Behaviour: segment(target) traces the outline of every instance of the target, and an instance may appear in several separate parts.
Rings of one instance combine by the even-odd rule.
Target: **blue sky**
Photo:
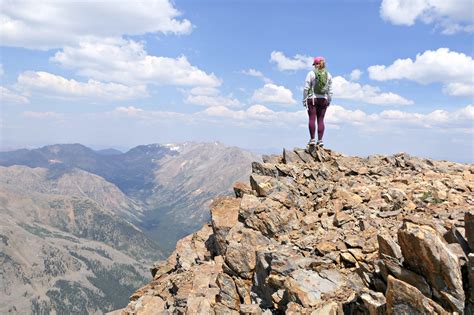
[[[341,152],[354,155],[387,154],[403,151],[415,155],[473,163],[474,157],[474,63],[473,59],[474,5],[472,0],[444,1],[439,0],[327,1],[188,1],[144,0],[132,3],[127,1],[54,1],[46,2],[1,0],[0,37],[1,147],[5,149],[40,146],[46,144],[79,142],[96,148],[113,147],[124,149],[138,144],[192,141],[217,141],[261,152],[304,146],[308,142],[307,117],[301,102],[304,79],[311,66],[312,57],[320,55],[325,57],[333,78],[334,98],[327,112],[325,140],[326,146]]]

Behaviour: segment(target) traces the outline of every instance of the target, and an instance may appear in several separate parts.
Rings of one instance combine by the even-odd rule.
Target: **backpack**
[[[315,69],[314,71],[316,76],[315,79],[314,87],[313,88],[314,94],[319,94],[321,95],[325,93],[325,91],[328,81],[328,73],[325,69],[321,70],[317,70]]]

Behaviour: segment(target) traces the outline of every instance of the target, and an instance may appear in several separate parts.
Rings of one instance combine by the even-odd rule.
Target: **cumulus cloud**
[[[209,74],[192,65],[184,55],[174,58],[149,55],[145,49],[143,43],[131,40],[118,39],[96,40],[81,41],[78,46],[69,46],[56,53],[51,60],[71,69],[76,69],[80,75],[103,81],[121,82],[125,84],[145,84],[187,86],[191,87],[195,86],[214,87],[219,86],[222,82],[213,73]]]
[[[418,54],[414,61],[410,58],[404,59],[398,59],[388,66],[382,65],[375,65],[368,68],[369,75],[371,79],[381,81],[400,79],[404,79],[417,82],[423,84],[427,84],[437,82],[445,83],[444,92],[451,95],[472,95],[467,89],[474,90],[474,80],[473,76],[474,70],[474,62],[473,58],[463,53],[451,51],[447,48],[440,48],[435,51],[428,50],[421,54]]]
[[[186,95],[184,101],[189,104],[193,104],[197,105],[210,107],[215,106],[240,107],[242,105],[240,101],[232,96],[233,95],[225,96],[221,95],[219,89],[210,87],[196,87],[187,91],[185,90],[181,91]]]
[[[350,78],[352,81],[356,81],[359,80],[363,72],[359,69],[354,69],[350,74]]]
[[[0,86],[0,99],[3,104],[7,104],[11,103],[18,104],[25,104],[29,103],[29,99],[25,96],[18,93],[7,88],[6,87]]]
[[[185,100],[186,104],[187,103],[209,107],[216,106],[237,107],[241,105],[240,101],[238,99],[230,97],[226,97],[219,95],[188,95]]]
[[[443,92],[449,95],[456,96],[462,96],[473,97],[474,95],[474,86],[472,85],[467,84],[463,83],[449,83],[443,87]]]
[[[243,70],[242,73],[246,75],[256,77],[261,79],[266,83],[272,83],[272,80],[268,78],[261,72],[257,70],[251,68],[247,70]]]
[[[403,25],[412,26],[418,19],[426,24],[434,24],[436,28],[441,28],[443,34],[453,34],[461,31],[470,32],[474,32],[474,27],[473,4],[471,0],[446,1],[442,0],[383,0],[380,9],[380,14],[382,18],[396,25]]]
[[[275,104],[290,105],[297,104],[293,97],[293,93],[288,89],[283,86],[275,85],[277,84],[267,83],[262,88],[255,90],[250,100],[257,103],[263,103],[268,104],[266,103]]]
[[[78,98],[89,98],[107,100],[120,100],[143,97],[148,95],[145,85],[130,86],[114,83],[105,83],[90,79],[86,82],[79,82],[73,79],[67,79],[63,77],[46,72],[38,72],[28,71],[20,74],[17,80],[18,86],[22,89],[30,91],[36,91],[41,92],[53,97]]]
[[[283,71],[291,71],[309,69],[312,67],[313,58],[308,56],[298,54],[291,58],[285,56],[284,53],[277,51],[272,51],[270,61],[277,65],[278,70]]]
[[[116,1],[111,0],[99,1],[44,1],[24,0],[20,1],[10,0],[3,0],[2,5],[2,11],[0,15],[0,27],[2,31],[2,45],[37,49],[45,49],[58,48],[75,43],[87,37],[96,37],[100,38],[117,37],[124,35],[137,35],[149,33],[180,34],[189,33],[192,29],[192,23],[185,19],[180,19],[181,14],[169,0]]]
[[[379,87],[368,85],[362,85],[358,83],[349,81],[340,76],[335,76],[332,81],[333,91],[335,98],[346,99],[372,104],[381,105],[412,105],[414,102],[399,95],[392,92],[382,92]]]
[[[435,110],[427,114],[404,112],[396,110],[386,110],[375,116],[377,119],[382,120],[386,123],[390,122],[400,124],[404,124],[416,126],[424,128],[458,128],[471,129],[471,134],[473,125],[472,122],[474,119],[474,105],[470,105],[451,112],[441,109]]]
[[[406,127],[422,129],[431,129],[436,128],[440,130],[464,131],[470,131],[472,134],[472,122],[474,118],[474,106],[470,105],[451,112],[438,109],[426,114],[396,110],[385,110],[381,112],[369,114],[361,110],[351,110],[339,105],[332,105],[328,107],[326,115],[326,123],[331,125],[336,128],[343,125],[351,125],[357,128],[374,130],[375,129],[398,129],[401,127]],[[307,122],[307,113],[303,110],[294,112],[278,111],[274,111],[262,105],[254,105],[244,110],[233,110],[223,106],[211,107],[199,113],[193,115],[202,117],[205,116],[225,119],[228,122],[247,127],[256,127],[264,125],[271,126],[277,125],[287,127],[304,126]]]

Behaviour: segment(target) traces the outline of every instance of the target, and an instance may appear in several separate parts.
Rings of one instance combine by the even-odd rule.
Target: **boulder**
[[[142,297],[136,302],[134,310],[134,314],[141,315],[153,315],[158,313],[162,313],[165,311],[166,301],[157,296],[149,296],[147,295]]]
[[[391,237],[379,234],[378,233],[377,238],[379,249],[379,257],[382,258],[386,256],[392,257],[400,261],[403,259],[400,247],[397,243],[393,241]]]
[[[262,161],[265,163],[270,163],[275,164],[282,163],[283,161],[283,159],[281,155],[262,155]]]
[[[441,306],[432,300],[424,296],[419,290],[412,286],[389,275],[387,285],[386,300],[387,314],[390,315],[436,314],[443,315],[448,315],[450,312],[445,311]]]
[[[426,279],[422,276],[416,273],[405,268],[400,264],[398,260],[393,260],[388,257],[380,261],[379,265],[384,272],[384,278],[386,282],[389,275],[391,275],[398,279],[407,283],[415,287],[426,296],[431,298],[432,294],[431,288]]]
[[[224,255],[226,248],[226,244],[225,240],[231,228],[234,226],[238,219],[240,204],[242,199],[238,199],[229,197],[224,197],[218,199],[212,203],[211,208],[211,222],[216,244],[217,250],[217,255]]]
[[[236,198],[242,198],[244,194],[252,194],[252,190],[250,185],[245,183],[239,182],[238,182],[234,184],[233,188]]]
[[[293,150],[283,149],[283,161],[285,164],[298,163],[304,163],[304,162]]]
[[[296,302],[306,308],[317,306],[321,301],[321,296],[322,294],[334,292],[345,284],[344,278],[342,274],[335,270],[323,270],[319,272],[308,270],[300,269],[291,273],[286,279],[284,284],[290,301]]]
[[[228,308],[238,310],[240,305],[240,299],[234,282],[232,278],[228,274],[222,273],[217,276],[217,284],[220,290],[217,299],[218,302],[228,307]]]
[[[449,249],[446,242],[442,239],[439,233],[430,226],[416,224],[411,222],[405,221],[398,233],[398,239],[404,259],[404,263],[412,270],[417,273],[424,274],[433,291],[433,299],[450,311],[462,313],[464,308],[464,294],[461,271],[458,259]]]
[[[360,298],[365,308],[369,315],[384,315],[387,313],[386,310],[386,300],[385,295],[379,292],[367,292],[369,293],[365,293],[361,294]]]
[[[262,315],[262,309],[256,304],[241,304],[240,307],[240,314],[243,315]]]
[[[268,195],[272,192],[278,190],[282,186],[280,182],[278,182],[274,177],[253,174],[250,177],[250,181],[252,189],[256,192],[257,196],[262,197],[264,197]]]
[[[271,243],[269,239],[264,236],[258,231],[244,227],[242,223],[238,222],[230,231],[225,241],[228,243],[225,258],[225,262],[228,268],[237,275],[244,279],[251,279],[256,263],[256,252],[259,250],[264,249]]]
[[[275,164],[268,163],[252,162],[251,167],[252,165],[252,173],[255,174],[260,175],[273,177],[277,177],[279,176],[279,172],[275,165]]]
[[[468,291],[469,295],[466,297],[468,298],[470,303],[474,305],[474,253],[470,253],[468,256],[468,264],[467,262],[468,270]]]
[[[464,221],[465,229],[465,234],[470,248],[470,252],[474,252],[474,210],[472,210],[465,213]]]
[[[466,255],[470,252],[469,245],[469,244],[462,233],[460,228],[456,227],[452,227],[452,228],[448,230],[448,232],[444,234],[444,239],[450,244],[455,244],[455,243],[459,244]]]

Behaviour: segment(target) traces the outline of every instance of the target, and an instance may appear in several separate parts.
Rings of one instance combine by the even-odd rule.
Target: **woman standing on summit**
[[[310,139],[308,146],[316,145],[322,147],[323,145],[323,138],[325,126],[324,123],[324,118],[327,108],[330,104],[332,99],[332,78],[330,74],[326,69],[325,60],[323,57],[315,57],[313,63],[314,69],[307,74],[304,87],[303,98],[303,105],[308,109]],[[317,118],[318,132],[318,140],[315,144],[315,122]]]

